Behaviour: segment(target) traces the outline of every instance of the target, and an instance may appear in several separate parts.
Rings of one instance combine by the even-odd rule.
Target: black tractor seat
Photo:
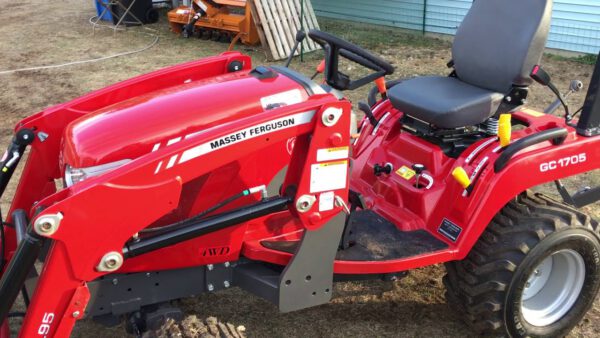
[[[540,62],[549,33],[553,0],[480,0],[473,3],[456,34],[452,49],[452,65],[454,69],[451,77],[419,77],[404,81],[389,89],[388,95],[393,105],[407,116],[420,120],[435,128],[446,129],[474,126],[484,123],[493,116],[514,111],[525,102],[528,87],[533,81],[530,76],[532,69]]]
[[[396,109],[409,114],[413,117],[431,124],[438,128],[447,129],[476,125],[489,118],[496,113],[505,95],[501,93],[491,91],[467,84],[454,77],[419,77],[398,83],[388,91],[388,96]]]

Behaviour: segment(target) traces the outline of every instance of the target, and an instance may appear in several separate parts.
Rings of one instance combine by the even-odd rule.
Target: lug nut
[[[214,292],[214,285],[212,284],[208,284],[207,287],[208,291],[212,292],[213,290]]]
[[[225,288],[229,288],[230,286],[230,282],[226,280],[226,281],[223,282],[223,284]]]
[[[80,313],[80,311],[76,311],[72,313],[72,316],[75,318],[79,317]]]

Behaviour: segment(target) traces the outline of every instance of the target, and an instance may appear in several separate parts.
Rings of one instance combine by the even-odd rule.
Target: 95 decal
[[[566,167],[580,163],[583,163],[587,161],[587,153],[582,153],[580,154],[562,158],[558,160],[555,160],[543,163],[540,164],[540,172],[546,172]]]

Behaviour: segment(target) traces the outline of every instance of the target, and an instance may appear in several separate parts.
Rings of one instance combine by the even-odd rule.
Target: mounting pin
[[[105,254],[96,268],[97,271],[102,272],[112,272],[118,270],[122,266],[123,262],[123,258],[121,254],[117,252],[113,251]]]
[[[56,214],[47,214],[40,217],[35,221],[34,225],[34,229],[37,234],[43,236],[50,236],[54,234],[58,230],[60,223],[63,218],[62,212],[61,214],[60,212]]]
[[[301,195],[303,196],[299,197],[296,203],[296,208],[298,212],[305,213],[309,211],[312,207],[316,201],[316,197],[312,195]]]

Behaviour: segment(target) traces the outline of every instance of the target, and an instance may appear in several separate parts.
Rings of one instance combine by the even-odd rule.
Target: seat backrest
[[[459,79],[472,85],[508,95],[512,85],[527,86],[531,84],[530,74],[534,66],[539,63],[544,51],[550,27],[553,0],[475,0],[470,10],[458,30],[454,42],[452,51],[455,70]]]

